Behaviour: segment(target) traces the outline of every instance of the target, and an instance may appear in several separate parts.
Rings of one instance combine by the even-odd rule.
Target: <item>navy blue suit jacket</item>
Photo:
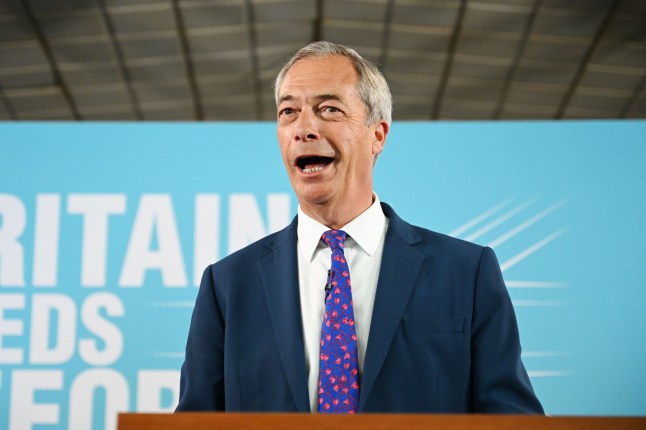
[[[359,412],[518,413],[543,413],[520,358],[520,343],[514,311],[503,281],[497,260],[492,250],[413,226],[401,220],[388,205],[382,204],[389,221],[362,376]],[[310,412],[298,285],[297,242],[297,219],[289,226],[225,258],[205,270],[194,309],[181,376],[179,411],[257,411]]]

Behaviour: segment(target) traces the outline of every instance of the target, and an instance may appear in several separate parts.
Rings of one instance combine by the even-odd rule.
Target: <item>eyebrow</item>
[[[314,97],[315,100],[322,100],[320,101],[329,100],[333,100],[341,102],[343,101],[341,97],[337,95],[333,94],[322,94]],[[295,97],[291,95],[286,95],[279,98],[279,104],[286,101],[291,101],[295,100]]]

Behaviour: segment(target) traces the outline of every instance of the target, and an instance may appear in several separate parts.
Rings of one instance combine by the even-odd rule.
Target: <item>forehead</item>
[[[358,75],[350,59],[346,57],[337,55],[335,56],[306,58],[295,63],[286,73],[280,88],[279,95],[280,99],[286,96],[295,96],[303,92],[309,92],[331,94],[348,92],[349,93],[355,93],[357,88]]]

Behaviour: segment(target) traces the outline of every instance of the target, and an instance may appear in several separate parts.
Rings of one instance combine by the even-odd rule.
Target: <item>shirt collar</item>
[[[371,257],[376,251],[382,235],[384,231],[384,226],[387,221],[381,207],[379,199],[377,195],[373,192],[374,200],[371,206],[365,211],[355,218],[342,228],[359,247]],[[321,240],[322,234],[331,229],[304,213],[299,204],[298,211],[298,223],[297,232],[299,245],[307,258],[311,261],[314,257],[316,251],[319,246],[325,246]]]

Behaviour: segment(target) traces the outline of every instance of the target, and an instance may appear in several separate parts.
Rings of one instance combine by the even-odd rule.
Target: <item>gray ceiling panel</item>
[[[45,87],[29,89],[4,90],[4,94],[17,112],[38,110],[41,109],[58,109],[65,108],[67,104],[63,96],[58,88],[53,86],[49,87]]]
[[[469,120],[485,120],[492,119],[493,113],[495,107],[495,103],[481,103],[469,102],[464,100],[446,99],[446,101],[443,105],[439,119],[446,120],[464,119]]]
[[[114,83],[101,86],[88,85],[70,86],[70,91],[76,103],[81,106],[91,106],[99,104],[121,104],[128,105],[129,101],[126,89],[122,83]]]
[[[53,42],[51,45],[52,52],[57,62],[86,62],[109,61],[114,61],[114,56],[110,44],[106,41],[102,42],[96,42],[80,44],[74,43],[65,43]]]
[[[280,47],[284,45],[291,45],[290,51],[293,51],[294,46],[297,50],[300,44],[292,41],[299,41],[313,37],[314,27],[310,22],[306,21],[286,26],[282,23],[261,24],[256,26],[255,32],[257,41],[257,47],[262,48],[268,48],[275,51],[275,47]]]
[[[646,3],[642,0],[624,0],[619,4],[618,8],[621,12],[631,14],[637,14],[646,15]]]
[[[213,4],[209,5],[191,7],[184,6],[184,1],[182,4],[182,14],[185,25],[189,28],[206,28],[218,26],[223,26],[235,24],[244,24],[246,21],[246,12],[243,2],[238,2],[235,4],[221,4],[223,5]]]
[[[6,0],[1,2],[0,3],[0,14],[10,14],[17,13],[21,9],[20,8],[17,2],[19,0]]]
[[[66,82],[71,82],[75,84],[101,84],[119,82],[120,80],[120,76],[116,67],[111,64],[105,65],[99,63],[93,66],[91,63],[82,65],[76,64],[63,64],[59,64],[61,73]]]
[[[108,6],[124,6],[143,5],[154,4],[167,3],[167,1],[161,0],[102,0]],[[211,0],[206,0],[209,1]]]
[[[440,33],[439,31],[434,34],[429,32],[415,32],[420,27],[410,28],[412,27],[394,26],[391,30],[388,47],[390,55],[394,56],[398,56],[398,51],[406,51],[403,53],[408,53],[410,58],[413,58],[430,52],[445,53],[449,45],[451,36],[450,32],[444,31]]]
[[[203,53],[216,52],[224,50],[246,50],[250,49],[250,40],[247,29],[241,26],[237,26],[230,31],[199,35],[189,35],[188,40],[192,52],[199,53]]]
[[[17,118],[18,120],[33,121],[39,120],[56,121],[70,121],[74,120],[74,117],[68,109],[64,108],[62,109],[44,109],[29,111],[25,111],[18,113]]]
[[[325,1],[324,12],[325,16],[330,19],[336,19],[362,21],[377,22],[382,22],[386,14],[386,6],[387,2],[384,0],[364,1],[336,0]]]
[[[22,15],[12,14],[8,14],[6,15],[0,15],[0,42],[6,42],[24,40],[28,40],[33,38],[33,33],[28,23]]]
[[[595,52],[592,60],[600,64],[621,66],[637,68],[646,68],[646,43],[606,43],[601,44]]]
[[[137,120],[136,116],[131,111],[131,106],[126,105],[116,109],[108,110],[101,112],[96,112],[88,113],[84,115],[84,120],[91,121],[133,121]]]
[[[620,112],[630,96],[630,93],[624,95],[620,94],[615,94],[608,91],[604,96],[603,89],[596,94],[586,94],[582,91],[578,91],[573,96],[568,107],[593,109]]]
[[[529,104],[550,107],[555,112],[555,106],[559,104],[565,93],[565,87],[560,91],[555,88],[548,91],[528,88],[521,85],[512,85],[507,96],[507,102],[513,104]]]
[[[427,27],[428,26],[433,26],[450,27],[456,20],[458,13],[458,2],[451,1],[443,2],[438,1],[434,2],[422,2],[414,3],[397,1],[393,8],[392,21],[396,23]]]
[[[439,80],[437,77],[409,77],[407,78],[401,75],[396,78],[392,78],[389,82],[391,90],[395,96],[393,97],[397,100],[398,96],[412,96],[424,98],[427,101],[432,100],[435,96]]]
[[[420,103],[426,102],[426,100],[421,100],[409,102],[398,100],[395,105],[394,109],[393,114],[398,120],[416,120],[429,119],[430,115],[430,112],[427,112],[420,108]]]
[[[197,59],[194,63],[195,71],[198,76],[216,76],[222,74],[240,73],[248,75],[251,75],[251,60],[250,56],[244,56],[243,58],[235,59],[209,60],[205,60]]]
[[[172,99],[149,101],[141,102],[142,111],[147,112],[170,110],[177,110],[192,111],[192,104],[190,99],[186,98],[184,99]]]
[[[605,16],[605,11],[588,11],[573,13],[556,13],[544,10],[538,14],[534,23],[533,31],[539,34],[556,35],[570,37],[591,37],[594,35]]]
[[[57,0],[53,1],[49,0],[28,0],[29,3],[34,10],[39,11],[76,11],[91,8],[96,6],[95,0]]]
[[[495,117],[510,119],[646,117],[646,1],[635,0],[429,0],[0,0],[0,119],[195,120],[273,120],[275,113],[271,84],[278,70],[294,51],[316,37],[349,45],[379,64],[389,80],[395,102],[394,119],[489,119]]]
[[[577,9],[582,11],[589,10],[598,10],[607,9],[611,4],[613,0],[546,0],[542,0],[542,4],[547,7],[559,8],[560,9],[567,8],[567,10],[575,10]]]
[[[185,78],[186,75],[184,63],[178,60],[161,65],[134,65],[131,63],[127,66],[132,80],[135,81],[147,81],[166,80],[180,78]]]
[[[405,73],[415,73],[437,75],[439,76],[443,70],[445,62],[445,56],[437,54],[438,55],[433,55],[419,56],[419,58],[412,59],[408,59],[405,61],[391,57],[391,60],[387,62],[388,66],[388,70],[398,73],[404,72]]]
[[[564,116],[563,114],[564,119],[599,119],[614,118],[615,111],[609,110],[602,110],[586,108],[581,108],[570,106],[566,110]]]
[[[534,65],[526,66],[521,63],[517,71],[516,76],[517,81],[549,85],[553,84],[562,85],[565,87],[571,83],[575,75],[576,71],[575,65],[570,66],[552,67],[537,67]]]
[[[236,115],[245,115],[252,114],[255,110],[255,98],[251,95],[245,95],[239,96],[234,96],[211,98],[205,100],[205,114],[210,117],[222,115],[228,119],[234,119]]]
[[[633,90],[642,78],[640,74],[630,74],[626,73],[622,74],[597,72],[587,70],[581,80],[580,85],[596,87],[613,88],[620,89]]]
[[[485,102],[497,102],[500,97],[501,90],[503,89],[504,81],[481,81],[481,83],[473,82],[473,85],[462,85],[450,82],[446,91],[445,97],[447,102],[452,99]]]
[[[490,64],[480,64],[470,61],[468,62],[456,60],[453,64],[451,71],[452,75],[459,77],[493,79],[501,80],[505,79],[510,70],[510,66]]]
[[[521,35],[516,33],[498,34],[484,34],[480,32],[470,32],[464,31],[461,36],[457,46],[457,52],[463,54],[488,56],[497,57],[513,57],[517,50],[521,39]]]
[[[276,70],[276,75],[278,71],[286,61],[287,56],[283,53],[271,53],[267,54],[258,55],[258,64],[261,70]]]
[[[175,38],[171,37],[163,37],[165,38],[160,38],[145,40],[126,40],[118,42],[126,59],[133,59],[151,57],[167,57],[171,56],[175,57],[179,55],[181,49],[179,41]]]
[[[643,97],[636,100],[632,107],[627,114],[627,118],[646,118],[646,97]]]
[[[143,106],[143,114],[145,120],[156,121],[164,121],[181,120],[193,114],[191,100],[178,100],[174,101],[170,101],[165,103],[158,103]]]
[[[468,4],[464,20],[463,27],[468,30],[474,30],[504,32],[522,32],[524,28],[527,17],[531,11],[528,7],[517,8],[495,7],[496,8],[489,7],[484,3],[470,2]]]
[[[136,92],[138,100],[139,100],[143,103],[164,101],[169,100],[190,100],[190,92],[186,80],[174,80],[172,81],[158,81],[153,84],[149,83],[138,83],[133,86]]]
[[[579,63],[583,58],[588,48],[588,44],[580,44],[566,43],[554,41],[538,41],[530,39],[525,47],[524,54],[525,58],[535,60],[544,60],[549,61]]]
[[[608,39],[619,41],[634,41],[644,43],[646,43],[646,15],[641,17],[637,16],[628,15],[623,17],[618,17],[609,24],[605,34]]]
[[[123,13],[119,13],[112,9],[110,11],[111,20],[117,33],[136,33],[150,31],[171,30],[175,29],[175,18],[169,2],[166,7],[160,8],[155,8],[151,10],[146,10],[139,12]]]
[[[338,43],[354,47],[366,57],[375,57],[374,53],[381,52],[381,34],[383,29],[370,26],[359,31],[355,28],[346,25],[340,26],[336,24],[324,25],[324,32],[327,36],[327,40]]]
[[[38,20],[40,27],[45,35],[49,38],[55,38],[81,36],[88,36],[105,34],[105,29],[100,15],[98,10],[92,10],[88,13],[80,14],[74,14],[70,16],[66,16],[42,17]]]
[[[47,61],[41,49],[36,43],[29,42],[21,43],[9,43],[0,45],[0,74],[1,72],[1,68],[8,67],[28,66],[46,64]]]
[[[256,22],[279,21],[289,21],[293,23],[298,23],[304,20],[312,20],[316,18],[316,0],[272,0],[268,1],[264,1],[252,1],[253,6],[252,8],[253,18]]]
[[[206,77],[197,79],[200,89],[200,93],[206,98],[214,98],[222,96],[249,95],[253,95],[254,91],[254,80],[248,75],[233,74],[222,77]]]

